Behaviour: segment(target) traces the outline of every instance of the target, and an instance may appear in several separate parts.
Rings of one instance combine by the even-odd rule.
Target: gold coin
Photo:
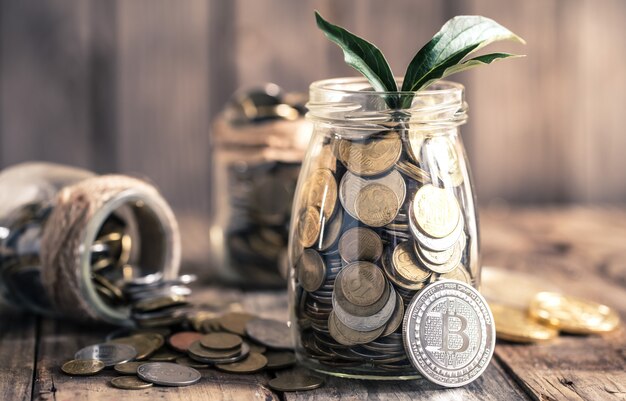
[[[120,389],[133,390],[138,390],[148,388],[154,385],[153,384],[142,380],[137,377],[133,376],[119,376],[121,377],[116,377],[111,380],[110,383],[112,386]]]
[[[613,331],[619,326],[620,320],[619,315],[612,309],[608,306],[578,298],[550,292],[542,292],[537,294],[531,302],[529,311],[531,316],[542,322],[555,326],[561,331],[576,334],[584,334],[603,333]]]
[[[553,327],[542,324],[531,318],[526,310],[511,307],[505,305],[490,303],[490,308],[492,312],[496,326],[496,332],[497,338],[512,342],[529,343],[547,341],[557,337],[558,331]]]
[[[337,201],[337,184],[331,171],[327,169],[316,169],[312,173],[305,182],[304,189],[305,196],[307,197],[306,204],[308,206],[313,206],[323,212],[324,218],[329,219],[333,214]]]
[[[420,183],[425,184],[431,182],[431,178],[429,173],[415,165],[405,160],[401,160],[396,163],[396,169],[408,177]]]
[[[114,370],[118,373],[125,375],[136,375],[137,373],[137,369],[138,367],[147,362],[125,362],[123,363],[119,363],[114,366]]]
[[[315,207],[309,206],[300,213],[298,224],[298,237],[302,245],[307,248],[314,246],[320,234],[321,228],[320,213]]]
[[[105,364],[99,360],[70,360],[62,365],[62,370],[65,374],[75,376],[88,376],[97,374],[105,368]]]
[[[414,285],[418,289],[428,280],[431,275],[431,272],[420,265],[415,255],[410,241],[403,241],[394,248],[391,261],[394,272],[404,281]],[[412,287],[408,287],[408,289],[413,289]]]
[[[351,141],[345,139],[340,141],[338,150],[341,160],[352,173],[362,176],[373,176],[381,174],[393,167],[393,166],[399,158],[402,150],[402,143],[398,134],[393,132],[380,137],[361,142]]]
[[[354,262],[344,267],[341,273],[341,287],[346,299],[351,303],[358,306],[365,306],[372,305],[381,298],[385,290],[386,282],[384,275],[380,269],[374,264],[367,262]]]
[[[173,361],[180,356],[182,354],[163,348],[162,349],[151,355],[149,359],[150,361],[159,362],[169,362]]]
[[[228,364],[220,364],[214,365],[219,369],[226,372],[235,373],[252,373],[257,372],[264,368],[268,361],[266,357],[259,353],[250,352],[247,357],[240,361]]]
[[[399,206],[397,196],[389,187],[379,184],[369,184],[360,190],[356,200],[355,208],[358,219],[369,226],[374,227],[381,227],[392,222],[398,213]]]
[[[207,348],[214,350],[228,350],[236,348],[241,346],[242,342],[242,338],[235,334],[223,332],[218,332],[214,333],[207,334],[201,337],[200,340],[201,345]]]
[[[247,322],[256,316],[246,313],[242,312],[230,312],[220,317],[220,325],[222,329],[231,333],[236,334],[240,336],[245,336],[245,327]]]
[[[229,358],[241,354],[241,346],[230,349],[215,350],[204,347],[199,341],[195,341],[188,349],[188,354],[193,357],[194,356],[206,359],[216,359]]]
[[[433,238],[443,238],[448,236],[453,233],[461,218],[461,211],[457,200],[453,193],[442,188],[433,187],[435,186],[428,184],[421,187],[415,195],[412,206],[413,210],[413,215],[416,221],[418,228],[425,234]]]

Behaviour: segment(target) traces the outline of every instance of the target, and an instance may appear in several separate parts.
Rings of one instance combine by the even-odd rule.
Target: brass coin
[[[121,289],[115,285],[109,280],[103,276],[99,274],[93,273],[92,277],[95,283],[105,288],[112,294],[113,298],[116,302],[123,302],[125,298],[123,293]]]
[[[143,360],[148,358],[164,345],[164,337],[157,333],[143,333],[141,334],[136,334],[125,337],[120,337],[110,340],[109,343],[120,344],[125,344],[134,347],[137,352],[136,360]]]
[[[306,291],[311,292],[318,290],[325,281],[326,275],[326,266],[322,258],[318,252],[312,249],[306,249],[299,259],[296,265],[296,271],[298,276],[298,280],[301,285]]]
[[[490,307],[493,315],[496,326],[496,334],[497,338],[508,341],[526,343],[540,342],[550,340],[558,336],[558,331],[553,327],[538,323],[537,321],[529,317],[528,311],[499,304],[490,303]]]
[[[270,351],[264,354],[267,359],[266,369],[276,370],[281,369],[293,366],[296,362],[296,358],[294,352],[282,351]]]
[[[142,380],[137,377],[133,376],[122,376],[111,379],[110,384],[114,387],[121,389],[132,390],[138,390],[148,388],[153,386],[153,384]]]
[[[305,182],[304,187],[304,191],[306,198],[306,206],[312,206],[321,211],[325,218],[328,219],[332,216],[336,206],[337,200],[337,184],[331,171],[327,169],[317,169],[312,172]]]
[[[168,342],[171,347],[180,352],[186,353],[190,345],[194,342],[202,338],[204,334],[196,332],[186,331],[176,333],[169,337]]]
[[[392,315],[386,325],[381,337],[385,337],[393,333],[402,325],[404,317],[404,304],[402,299],[400,296],[396,296],[396,303],[394,311]]]
[[[226,372],[235,373],[252,373],[257,372],[263,369],[266,365],[268,361],[266,357],[259,353],[250,352],[246,358],[240,361],[232,363],[226,364],[217,364],[216,367],[221,370]]]
[[[137,371],[137,368],[141,365],[147,362],[126,362],[124,363],[117,364],[114,366],[114,370],[118,373],[125,375],[136,375]]]
[[[241,353],[241,347],[236,347],[229,349],[225,349],[215,350],[204,347],[201,343],[201,339],[189,345],[188,352],[191,356],[196,356],[201,358],[210,359],[216,359],[229,358],[237,355]]]
[[[396,246],[393,251],[391,260],[394,274],[400,276],[401,280],[408,283],[417,289],[421,288],[420,285],[427,281],[431,275],[431,272],[423,268],[417,259],[410,241],[404,241]],[[405,288],[412,289],[410,286]]]
[[[237,312],[231,312],[224,315],[219,318],[222,329],[231,333],[236,334],[240,336],[245,336],[245,331],[246,323],[254,317],[256,317],[247,313]]]
[[[176,363],[181,365],[186,366],[197,369],[202,369],[209,368],[210,365],[196,361],[187,356],[181,356],[175,360]]]
[[[353,345],[369,343],[370,342],[381,336],[385,329],[385,325],[370,331],[358,331],[350,328],[344,324],[338,319],[333,311],[329,316],[328,325],[330,335],[340,344],[349,346]]]
[[[285,374],[273,379],[268,382],[269,387],[274,390],[283,392],[306,391],[315,389],[320,387],[324,384],[324,380],[322,378],[306,373],[297,371],[289,374]]]
[[[614,310],[607,306],[583,299],[550,292],[542,292],[537,294],[531,302],[529,310],[531,316],[537,319],[541,322],[554,326],[564,332],[576,334],[584,334],[603,333],[613,331],[619,326],[620,320],[619,316]]]
[[[201,336],[200,340],[200,344],[204,347],[208,348],[212,350],[230,350],[235,349],[241,346],[242,342],[242,338],[235,334],[223,332],[215,332],[217,333],[212,333]]]
[[[381,227],[392,222],[397,214],[400,206],[396,194],[388,187],[381,184],[370,184],[361,189],[356,199],[355,209],[358,219],[364,223],[372,227]]]
[[[318,209],[312,206],[309,206],[300,213],[298,223],[298,237],[302,245],[307,248],[314,245],[319,237],[321,229],[321,224],[320,213]]]
[[[398,134],[393,132],[377,138],[370,139],[363,142],[350,141],[344,139],[339,142],[338,152],[341,160],[350,172],[362,176],[373,176],[381,174],[393,167],[393,166],[400,157],[402,149],[402,143]]]
[[[421,187],[416,193],[412,204],[413,214],[419,229],[425,234],[434,238],[443,238],[452,234],[458,225],[461,218],[461,211],[457,200],[453,193],[445,189],[436,187],[432,185],[428,184]]]
[[[441,275],[436,278],[439,280],[446,279],[451,280],[455,280],[464,282],[467,284],[472,285],[472,280],[470,275],[465,266],[459,264],[455,269],[450,272]]]
[[[173,361],[180,356],[181,356],[181,354],[177,352],[171,351],[165,348],[162,348],[150,356],[149,360],[155,362],[169,362]]]
[[[65,374],[73,376],[88,376],[97,374],[105,368],[105,364],[101,360],[86,359],[84,360],[71,360],[67,362],[62,365],[61,369]]]
[[[347,263],[358,261],[366,261],[374,263],[382,256],[383,246],[380,236],[370,229],[363,227],[355,227],[346,231],[341,237],[338,245],[339,253],[343,261]]]
[[[186,297],[177,295],[170,295],[156,298],[150,298],[136,302],[133,307],[136,311],[145,312],[154,311],[170,307],[186,305],[188,303]]]
[[[342,270],[341,285],[344,293],[347,300],[353,304],[359,306],[366,306],[371,305],[380,299],[385,290],[386,282],[383,272],[375,265],[371,263],[358,261],[348,265]]]

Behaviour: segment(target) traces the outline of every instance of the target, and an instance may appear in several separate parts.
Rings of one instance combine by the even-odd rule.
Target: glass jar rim
[[[464,86],[457,82],[445,80],[438,80],[425,89],[414,91],[386,91],[362,90],[372,86],[365,77],[339,77],[337,78],[332,78],[315,81],[311,83],[309,88],[311,92],[315,91],[319,92],[338,93],[361,95],[383,96],[388,95],[413,96],[427,96],[451,94],[464,90]],[[396,83],[401,85],[404,77],[395,77]],[[362,86],[362,89],[346,89],[349,85],[358,86]]]

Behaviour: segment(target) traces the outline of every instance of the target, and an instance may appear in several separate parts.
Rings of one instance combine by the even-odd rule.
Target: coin
[[[312,292],[318,290],[324,282],[326,277],[326,266],[322,258],[317,251],[310,249],[306,249],[300,257],[296,265],[296,271],[300,285],[307,291]]]
[[[551,292],[543,292],[536,294],[530,305],[529,311],[530,315],[540,321],[553,326],[564,332],[576,334],[588,334],[609,332],[614,330],[620,325],[620,319],[618,314],[614,310],[607,306],[583,299]]]
[[[361,189],[356,199],[355,209],[358,219],[369,226],[374,227],[381,227],[392,222],[396,216],[400,205],[397,197],[393,191],[388,187],[381,184],[370,184]]]
[[[121,389],[132,390],[138,390],[148,388],[154,385],[153,384],[142,380],[134,376],[122,376],[111,379],[110,384],[114,387]]]
[[[360,142],[343,139],[339,143],[338,152],[341,160],[350,172],[362,176],[374,176],[383,173],[391,168],[399,158],[402,150],[402,144],[398,133],[392,132],[379,137]]]
[[[277,349],[283,349],[290,350],[294,348],[291,332],[286,322],[270,319],[254,318],[246,323],[246,334],[253,340],[270,348]]]
[[[337,199],[337,184],[332,172],[327,169],[317,169],[312,172],[305,182],[304,187],[304,193],[307,198],[306,203],[307,206],[312,206],[321,211],[326,219],[330,219],[334,212]]]
[[[376,329],[369,331],[359,331],[352,329],[344,324],[337,318],[335,313],[331,312],[328,323],[329,331],[330,335],[340,344],[349,346],[353,345],[369,343],[379,337],[383,333],[385,326],[383,325]]]
[[[239,312],[231,312],[224,315],[219,318],[220,322],[220,326],[227,331],[241,336],[245,336],[245,331],[246,323],[251,319],[255,317],[251,314]]]
[[[337,241],[339,237],[343,223],[343,213],[341,208],[338,208],[335,214],[336,215],[329,220],[324,216],[321,223],[320,235],[316,249],[320,251],[325,251],[332,247]]]
[[[461,211],[457,200],[453,193],[445,189],[439,188],[428,184],[421,187],[416,193],[412,204],[413,214],[419,229],[427,235],[434,238],[443,238],[453,233],[461,218]]]
[[[408,306],[403,325],[403,340],[411,363],[424,377],[432,382],[445,387],[457,387],[465,385],[479,377],[486,368],[492,357],[495,345],[495,325],[487,303],[477,290],[462,282],[446,280],[430,284],[417,294]]]
[[[197,369],[202,369],[209,368],[210,365],[196,361],[187,356],[181,356],[176,359],[175,362],[181,365],[186,366]]]
[[[175,360],[180,356],[180,353],[173,351],[170,350],[166,348],[162,348],[159,350],[151,355],[149,360],[153,362],[171,362]]]
[[[109,343],[131,345],[137,353],[135,359],[142,360],[146,359],[163,346],[164,342],[163,336],[157,333],[143,333],[124,337],[120,337],[110,340]]]
[[[67,362],[63,364],[61,369],[65,374],[75,376],[88,376],[97,374],[105,368],[104,362],[94,359],[87,359],[83,360],[72,360]]]
[[[233,356],[223,357],[213,357],[217,353],[211,352],[203,347],[198,342],[191,345],[187,355],[192,359],[196,361],[212,365],[220,363],[222,364],[227,363],[232,363],[241,360],[246,357],[250,353],[250,349],[247,343],[243,342],[239,352]]]
[[[462,234],[464,229],[464,220],[462,216],[453,232],[448,236],[441,238],[434,238],[425,234],[418,228],[414,212],[412,205],[408,208],[409,216],[409,227],[412,234],[416,241],[420,242],[420,245],[431,250],[438,251],[444,251],[450,248],[458,241]]]
[[[343,310],[352,315],[364,317],[371,316],[377,313],[385,306],[389,299],[391,288],[386,282],[383,286],[384,291],[378,300],[372,304],[365,306],[356,305],[350,302],[346,297],[342,286],[343,278],[343,271],[338,274],[338,275],[334,283],[334,287],[332,293],[333,302],[336,302]]]
[[[235,334],[222,332],[216,332],[201,336],[200,340],[200,344],[205,347],[214,350],[231,350],[240,347],[242,343],[241,337]]]
[[[312,206],[308,206],[300,213],[298,223],[298,237],[300,240],[302,245],[306,248],[313,246],[316,242],[320,234],[321,227],[320,214],[319,210]]]
[[[438,174],[440,178],[446,187],[455,187],[461,185],[464,180],[463,174],[459,160],[459,154],[455,147],[453,136],[449,135],[440,135],[432,137],[428,140],[425,148],[430,165],[436,165]]]
[[[125,375],[135,375],[139,366],[147,362],[125,362],[123,363],[119,363],[114,366],[114,370],[118,373]]]
[[[464,242],[462,242],[464,236],[462,235],[461,241],[457,241],[451,248],[452,252],[447,260],[440,264],[432,263],[428,258],[424,257],[424,254],[419,246],[414,246],[415,254],[421,265],[436,273],[444,274],[450,272],[456,268],[462,260],[464,247]],[[434,259],[437,252],[433,251],[429,251],[429,256]],[[447,255],[448,251],[443,251],[443,253]]]
[[[203,337],[203,334],[196,332],[187,331],[176,333],[169,337],[168,342],[171,347],[180,352],[186,353],[190,345],[194,342],[198,340]]]
[[[293,366],[296,362],[296,358],[294,352],[282,351],[269,351],[264,354],[267,359],[266,369],[276,370],[281,369]]]
[[[353,262],[342,269],[342,286],[346,299],[353,304],[359,306],[367,306],[376,302],[383,294],[385,287],[385,277],[381,270],[375,265],[368,262]]]
[[[143,364],[138,368],[137,373],[138,377],[143,380],[155,384],[165,386],[173,386],[177,387],[190,385],[195,383],[200,380],[201,374],[196,370],[192,368],[174,363],[162,362],[154,362]]]
[[[380,311],[370,316],[365,317],[352,315],[348,313],[336,303],[336,297],[333,297],[333,310],[339,321],[351,329],[359,331],[372,331],[384,326],[389,320],[394,312],[396,301],[396,293],[391,286],[390,294],[387,302]],[[392,284],[386,284],[390,286]]]
[[[451,247],[442,251],[433,251],[423,246],[419,241],[415,241],[414,244],[415,252],[421,261],[422,259],[426,265],[441,265],[450,264],[450,261],[456,259],[455,251],[459,248],[461,254],[465,249],[467,241],[467,236],[462,232],[459,240]],[[443,273],[442,271],[437,273]],[[458,264],[458,262],[454,265]]]
[[[391,258],[391,263],[393,270],[393,277],[398,276],[403,288],[412,289],[418,289],[422,288],[422,284],[428,280],[431,275],[431,272],[421,266],[415,255],[410,241],[403,241],[394,248]]]
[[[465,266],[459,264],[455,269],[450,272],[441,275],[437,278],[440,279],[455,280],[464,282],[469,285],[472,285],[472,280],[470,275]]]
[[[286,392],[303,391],[312,390],[321,387],[325,381],[322,378],[305,373],[299,372],[289,374],[285,374],[273,379],[268,382],[269,387],[276,391]]]
[[[78,360],[99,360],[103,362],[106,367],[113,366],[119,363],[127,362],[135,358],[136,354],[136,350],[131,346],[123,344],[114,344],[105,343],[101,344],[98,344],[85,347],[75,353],[74,358]]]
[[[387,336],[395,332],[402,324],[404,317],[404,304],[402,299],[399,295],[396,298],[396,303],[394,311],[392,315],[386,325],[381,337]]]
[[[409,178],[413,179],[417,182],[424,184],[431,182],[431,178],[429,173],[415,165],[405,160],[401,160],[396,163],[396,169]]]
[[[338,246],[340,255],[343,261],[347,263],[358,261],[376,262],[382,254],[383,246],[381,239],[373,230],[363,227],[355,227],[346,231],[339,240]]]
[[[133,308],[138,311],[145,312],[154,311],[170,307],[183,305],[187,304],[187,299],[183,296],[170,295],[156,298],[149,298],[138,302],[133,305]]]
[[[407,153],[416,163],[420,163],[421,161],[422,146],[429,132],[423,130],[413,129],[409,129],[407,132],[407,138],[408,146],[406,147]]]
[[[550,340],[558,336],[558,331],[553,327],[538,323],[537,321],[529,317],[528,312],[525,310],[499,304],[490,303],[490,307],[493,315],[496,326],[496,335],[498,339],[515,342],[528,343],[540,342]]]
[[[266,357],[259,353],[250,352],[246,358],[238,362],[231,363],[227,364],[217,364],[216,367],[221,370],[226,372],[235,373],[254,373],[259,371],[263,369],[266,365],[268,361]]]
[[[188,354],[193,357],[197,357],[207,359],[223,359],[228,358],[235,357],[241,354],[242,347],[241,346],[228,349],[211,349],[203,346],[201,340],[198,340],[190,345],[188,349]]]

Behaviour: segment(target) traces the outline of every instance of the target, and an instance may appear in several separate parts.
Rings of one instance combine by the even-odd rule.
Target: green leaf
[[[383,54],[376,46],[340,27],[332,24],[327,21],[316,11],[315,13],[317,25],[331,41],[335,43],[343,50],[345,62],[365,76],[371,84],[375,91],[388,92],[393,92],[398,90],[394,76]]]
[[[495,41],[512,40],[525,44],[524,40],[496,22],[488,18],[480,16],[457,16],[448,21],[432,39],[423,47],[419,51],[408,66],[402,87],[402,91],[416,91],[426,86],[436,80],[456,72],[462,71],[467,68],[455,70],[443,76],[448,68],[460,63],[466,56]],[[507,58],[505,57],[496,57],[492,59],[487,58],[471,59],[477,63],[470,63],[468,68],[483,64],[488,64],[496,59]]]

